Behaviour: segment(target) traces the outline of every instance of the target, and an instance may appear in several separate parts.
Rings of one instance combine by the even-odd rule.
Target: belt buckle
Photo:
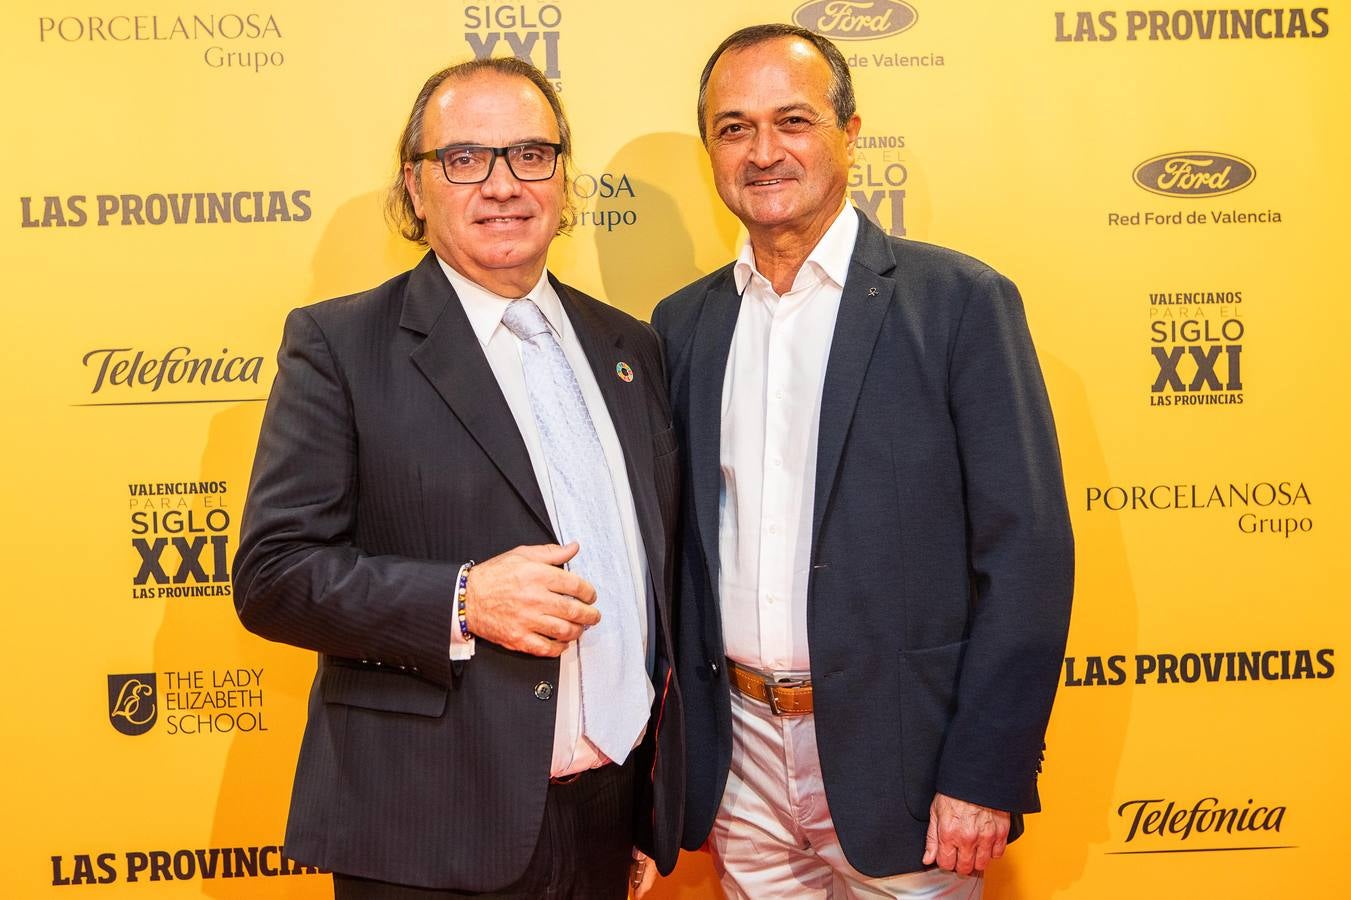
[[[785,712],[780,708],[775,691],[776,687],[792,688],[803,687],[810,683],[810,678],[803,678],[776,680],[764,675],[764,682],[766,686],[766,695],[772,714],[781,717],[787,715],[800,715],[795,711]]]

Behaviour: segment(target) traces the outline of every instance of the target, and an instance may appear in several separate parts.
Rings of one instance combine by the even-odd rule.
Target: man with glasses
[[[668,609],[671,544],[677,489],[675,446],[656,339],[642,323],[557,281],[545,270],[548,245],[568,223],[566,181],[571,137],[556,92],[536,68],[514,59],[488,59],[447,68],[426,81],[404,130],[388,213],[406,237],[431,246],[419,266],[370,291],[293,311],[286,322],[276,378],[262,428],[235,566],[236,605],[243,624],[264,637],[319,651],[319,660],[286,832],[287,855],[335,872],[335,897],[369,900],[474,896],[619,898],[674,865],[683,785],[681,710],[672,670]]]

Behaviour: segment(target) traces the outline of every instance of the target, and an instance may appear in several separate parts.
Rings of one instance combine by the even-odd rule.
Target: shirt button
[[[542,701],[547,701],[552,697],[553,691],[553,685],[546,681],[540,681],[534,688],[534,694],[536,698]]]
[[[767,604],[772,605],[776,602],[776,596],[771,594],[772,595],[767,595],[766,600]]]
[[[776,456],[772,461],[773,466],[777,468],[782,466],[782,459]]]
[[[774,395],[776,399],[781,400],[784,398],[784,392],[781,390],[777,390]]]
[[[777,524],[771,524],[768,528],[768,533],[772,535],[777,535],[779,530]]]

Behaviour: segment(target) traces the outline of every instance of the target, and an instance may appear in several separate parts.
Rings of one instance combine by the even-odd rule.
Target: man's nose
[[[494,161],[489,177],[481,185],[481,191],[484,196],[500,200],[504,200],[519,195],[522,185],[511,171],[505,157],[497,157]]]
[[[761,128],[756,130],[750,150],[749,160],[761,169],[770,168],[784,158],[784,148],[773,128]]]

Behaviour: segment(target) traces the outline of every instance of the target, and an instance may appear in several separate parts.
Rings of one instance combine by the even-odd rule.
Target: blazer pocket
[[[653,452],[654,458],[659,458],[678,450],[678,444],[674,427],[672,424],[663,430],[654,433],[653,440],[654,447]]]
[[[395,672],[330,664],[325,667],[320,678],[320,695],[325,702],[389,712],[438,717],[443,714],[447,700],[447,689],[417,677]]]
[[[901,739],[902,777],[906,804],[913,817],[921,821],[927,820],[935,790],[939,760],[948,726],[954,713],[962,659],[968,642],[964,641],[900,653]]]

